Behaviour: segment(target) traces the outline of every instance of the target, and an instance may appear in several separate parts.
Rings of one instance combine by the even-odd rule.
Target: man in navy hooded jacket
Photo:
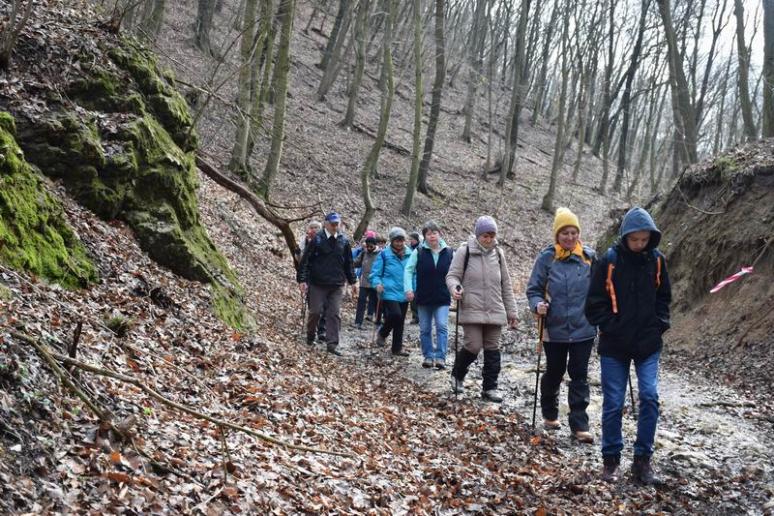
[[[623,444],[621,427],[630,363],[634,362],[637,375],[639,396],[639,414],[632,469],[633,480],[646,484],[658,483],[650,464],[659,412],[658,383],[659,361],[662,348],[662,335],[670,326],[671,289],[664,256],[657,248],[662,236],[649,213],[644,209],[637,207],[628,211],[622,221],[619,240],[597,261],[593,271],[585,308],[587,320],[599,328],[599,348],[603,397],[602,431],[603,479],[615,482]]]

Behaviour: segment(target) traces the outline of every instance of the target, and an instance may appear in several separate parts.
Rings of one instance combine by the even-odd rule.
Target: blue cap
[[[331,212],[326,215],[325,220],[327,222],[333,223],[337,223],[341,222],[341,218],[339,214],[335,212]]]

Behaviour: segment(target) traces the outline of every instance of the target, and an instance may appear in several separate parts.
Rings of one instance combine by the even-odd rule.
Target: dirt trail
[[[667,491],[679,493],[696,502],[696,506],[678,508],[676,514],[700,508],[705,514],[709,506],[712,514],[774,514],[774,427],[753,417],[755,404],[730,388],[695,377],[689,378],[669,362],[667,349],[666,363],[662,362],[659,387],[661,408],[654,459],[661,476],[667,481]],[[412,354],[407,358],[392,358],[388,349],[375,348],[370,345],[373,328],[358,330],[352,326],[351,303],[343,308],[342,349],[345,361],[351,360],[359,364],[395,362],[395,370],[427,391],[436,393],[440,397],[451,397],[449,373],[453,358],[453,314],[450,318],[448,368],[442,371],[422,369],[417,325],[406,325],[406,343]],[[597,473],[601,467],[599,446],[602,397],[598,356],[593,352],[590,367],[591,401],[588,411],[596,441],[594,445],[582,445],[571,440],[567,424],[566,377],[560,395],[560,417],[563,427],[556,433],[542,433],[543,445],[554,447],[556,453],[567,457],[569,465],[581,465],[577,472],[578,480],[593,492],[600,483]],[[522,326],[518,330],[506,332],[501,341],[504,352],[500,388],[507,398],[499,410],[519,413],[529,425],[531,418],[535,377],[534,330]],[[643,489],[630,484],[628,473],[636,427],[627,393],[624,421],[625,446],[622,461],[624,480],[613,493],[625,502],[628,493]],[[481,357],[472,366],[466,381],[467,392],[460,396],[461,400],[478,401],[481,375]],[[600,495],[609,496],[607,492],[600,489]]]

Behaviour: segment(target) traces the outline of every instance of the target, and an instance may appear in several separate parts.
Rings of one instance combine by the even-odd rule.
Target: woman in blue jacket
[[[403,350],[402,346],[405,317],[408,307],[408,303],[404,291],[404,270],[411,254],[406,248],[407,233],[402,228],[394,227],[388,233],[390,245],[381,252],[374,262],[369,278],[372,288],[376,289],[381,299],[384,323],[377,334],[377,345],[384,346],[388,336],[392,331],[392,354],[398,356],[408,356],[408,352]]]
[[[580,242],[580,221],[568,208],[559,208],[556,213],[553,228],[555,243],[546,247],[538,256],[533,268],[526,292],[530,308],[539,317],[544,317],[544,348],[546,356],[547,368],[541,380],[541,410],[546,430],[555,430],[561,427],[558,417],[558,402],[560,387],[566,370],[570,375],[568,395],[570,429],[574,438],[583,443],[593,443],[593,437],[589,430],[589,421],[586,409],[589,403],[588,364],[596,332],[595,328],[587,321],[584,311],[590,279],[591,265],[595,258],[594,251]]]

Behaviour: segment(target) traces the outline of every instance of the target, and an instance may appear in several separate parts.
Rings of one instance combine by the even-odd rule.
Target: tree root
[[[354,458],[352,454],[292,444],[240,425],[221,419],[216,418],[195,410],[187,406],[168,399],[136,378],[118,373],[111,370],[88,364],[66,356],[46,350],[36,339],[21,333],[12,331],[11,336],[33,346],[49,365],[62,382],[74,393],[98,416],[101,421],[110,422],[110,415],[95,405],[92,400],[68,379],[57,362],[57,361],[97,375],[108,377],[126,383],[133,385],[166,406],[189,415],[209,422],[222,428],[227,428],[243,433],[272,444],[295,450],[345,457]]]

